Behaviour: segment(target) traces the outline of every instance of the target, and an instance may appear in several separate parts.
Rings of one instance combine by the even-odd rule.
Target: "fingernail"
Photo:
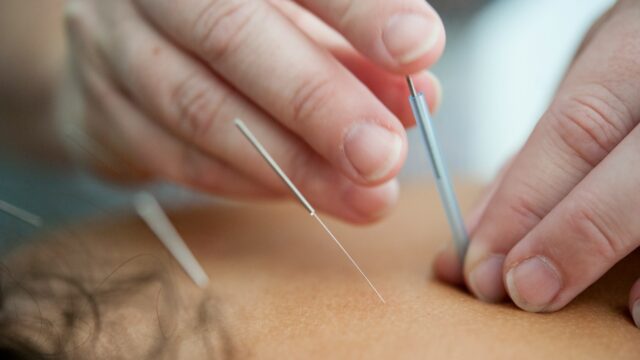
[[[437,43],[440,34],[440,28],[436,21],[428,18],[422,15],[405,13],[395,15],[389,19],[382,33],[382,40],[389,54],[397,61],[402,64],[407,64],[421,57],[431,50]]]
[[[397,201],[399,192],[399,183],[395,179],[383,185],[372,188],[366,188],[355,185],[344,194],[344,201],[360,216],[367,220],[374,220],[383,217]]]
[[[635,324],[639,329],[640,327],[640,299],[639,299],[637,300],[636,300],[633,306],[632,312],[632,316]]]
[[[403,145],[402,140],[399,135],[394,134],[388,130],[377,125],[364,123],[356,125],[350,129],[345,138],[345,153],[351,164],[361,176],[367,180],[372,182],[380,180],[386,177],[397,165],[400,160]]]
[[[473,293],[481,300],[487,302],[498,302],[504,299],[506,295],[502,280],[502,272],[505,256],[500,254],[495,254],[489,256],[475,267],[471,272],[469,276],[469,285]]]
[[[536,256],[523,261],[507,273],[506,280],[507,289],[512,299],[517,306],[529,312],[540,312],[545,310],[560,291],[562,286],[562,282],[559,273],[550,260],[542,256]]]

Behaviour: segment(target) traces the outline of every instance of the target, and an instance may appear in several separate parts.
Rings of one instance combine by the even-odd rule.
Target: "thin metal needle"
[[[315,209],[311,205],[270,155],[264,147],[258,140],[244,123],[241,119],[235,119],[234,123],[236,126],[249,141],[265,160],[269,165],[278,175],[293,193],[302,205],[306,208],[310,215],[316,219],[325,231],[337,245],[365,280],[383,304],[386,304],[385,300],[357,263],[334,235],[316,213]]]
[[[25,222],[35,227],[40,227],[42,224],[42,220],[40,216],[31,213],[2,200],[0,200],[0,210]]]
[[[337,239],[325,224],[318,216],[317,214],[311,214],[321,225],[324,229],[338,246],[354,266],[367,282],[368,284],[378,297],[383,304],[386,304],[386,302],[382,296],[378,291],[370,280],[362,270],[356,262],[350,255],[347,251]]]
[[[411,78],[412,77],[406,76],[406,80],[409,88],[410,89],[410,93],[412,97],[416,97],[417,95],[417,93],[413,82]]]
[[[311,215],[315,214],[315,210],[288,177],[253,134],[244,123],[241,119],[235,119],[234,123],[236,126],[250,142],[268,164],[277,174],[289,188],[293,193],[301,204],[307,209]]]
[[[143,192],[136,195],[134,199],[134,207],[139,215],[165,246],[197,286],[203,288],[209,283],[209,278],[199,263],[178,233],[154,196],[147,192]]]

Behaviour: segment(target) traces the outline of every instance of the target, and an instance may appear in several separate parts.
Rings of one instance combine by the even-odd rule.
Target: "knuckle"
[[[535,204],[527,197],[520,194],[531,193],[528,191],[522,191],[521,193],[514,196],[508,203],[508,209],[509,213],[514,214],[516,222],[522,224],[523,228],[528,229],[540,222],[544,215],[542,211],[538,211]]]
[[[196,44],[206,55],[210,61],[216,61],[228,55],[239,43],[239,38],[244,32],[253,17],[257,14],[256,7],[257,2],[242,0],[220,0],[209,2],[198,14],[193,26],[193,34],[195,34]]]
[[[602,85],[593,85],[573,94],[564,97],[556,101],[550,108],[551,118],[551,125],[554,131],[565,145],[578,156],[592,166],[596,165],[625,137],[632,127],[632,120],[625,106],[612,92]]]
[[[176,84],[170,96],[170,104],[173,104],[173,111],[169,116],[171,121],[175,122],[173,125],[181,131],[184,135],[195,143],[197,143],[209,134],[225,105],[227,97],[224,91],[217,92],[213,90],[207,82],[200,74],[194,73]]]
[[[576,205],[569,214],[568,224],[571,232],[581,240],[584,246],[590,248],[592,253],[603,259],[613,261],[624,251],[624,244],[621,236],[600,213],[595,207],[580,205]]]
[[[328,103],[335,93],[334,85],[329,76],[315,76],[302,82],[297,88],[291,100],[292,118],[294,126],[298,127],[308,122],[312,115]]]
[[[352,22],[354,11],[358,2],[359,1],[353,0],[347,0],[345,1],[341,1],[333,2],[333,7],[331,13],[335,14],[338,25],[343,28],[348,26]]]

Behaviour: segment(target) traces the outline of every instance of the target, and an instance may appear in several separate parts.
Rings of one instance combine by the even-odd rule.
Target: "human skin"
[[[422,1],[298,1],[302,7],[286,1],[210,0],[168,1],[142,0],[71,0],[66,3],[69,62],[65,80],[56,93],[57,134],[75,159],[117,180],[165,179],[221,195],[252,198],[282,196],[288,191],[234,129],[231,120],[239,116],[251,126],[316,207],[350,222],[366,223],[383,217],[398,195],[394,178],[407,151],[403,126],[412,125],[402,74],[421,70],[436,61],[444,45],[444,30],[435,12]],[[471,224],[472,242],[463,266],[448,252],[436,262],[438,276],[455,284],[465,282],[477,298],[494,303],[509,297],[527,311],[554,311],[561,308],[639,245],[640,225],[637,221],[640,174],[637,153],[640,100],[638,65],[638,1],[627,0],[621,2],[591,30],[549,110],[504,175]],[[415,76],[434,108],[440,95],[436,79],[425,73]],[[631,293],[630,305],[640,318],[640,283]],[[29,125],[17,136],[5,130],[2,136],[13,140],[29,133]],[[388,30],[388,24],[407,24],[410,29]],[[342,37],[312,16],[312,12],[334,27]],[[24,2],[8,1],[1,6],[23,7]],[[397,14],[410,14],[411,20],[398,21]],[[13,75],[11,67],[0,71]],[[368,136],[353,135],[363,130]]]
[[[535,312],[553,312],[565,306],[618,262],[640,245],[640,156],[640,20],[640,1],[623,1],[619,2],[597,22],[588,34],[548,110],[542,117],[526,143],[505,170],[469,223],[472,237],[462,270],[451,249],[445,250],[436,263],[436,271],[442,279],[454,283],[465,283],[478,298],[490,302],[502,301],[508,296],[522,309]],[[640,325],[640,280],[630,295],[630,307]]]
[[[412,74],[434,110],[441,95],[436,78],[424,71],[434,63],[443,51],[445,40],[444,28],[436,12],[422,0],[383,1],[308,0],[304,1],[204,0],[162,1],[128,0],[67,0],[64,5],[68,59],[55,99],[56,133],[73,159],[105,176],[118,181],[167,180],[223,196],[240,198],[281,197],[288,191],[274,174],[260,165],[262,161],[232,124],[238,117],[247,123],[306,195],[320,208],[350,222],[367,223],[381,218],[395,202],[398,186],[394,179],[403,164],[407,149],[405,127],[413,125],[403,74]]]
[[[449,242],[448,228],[436,192],[430,184],[405,187],[396,212],[379,224],[368,228],[349,226],[320,214],[385,297],[386,305],[380,301],[315,221],[298,204],[220,205],[169,211],[173,222],[211,278],[207,289],[197,289],[140,219],[120,213],[41,236],[40,241],[5,258],[5,269],[25,290],[41,289],[43,285],[32,285],[27,274],[45,266],[48,274],[80,280],[99,305],[102,326],[100,332],[92,332],[88,316],[79,318],[75,341],[68,342],[76,355],[99,358],[129,357],[143,358],[162,342],[170,358],[276,358],[299,357],[317,359],[331,358],[562,359],[636,359],[640,353],[640,336],[626,308],[627,292],[639,272],[640,253],[633,254],[563,310],[551,316],[520,311],[511,304],[488,304],[479,302],[461,288],[451,287],[433,278],[429,266],[438,248]],[[58,315],[68,302],[54,303],[39,297],[41,316],[62,327]],[[167,279],[143,285],[116,286],[151,269],[161,269]],[[18,300],[9,298],[4,309],[20,309],[22,318],[31,318],[34,299],[21,296],[22,307],[12,307]],[[462,187],[459,194],[466,210],[478,193],[473,187]],[[197,326],[198,314],[208,309],[210,316],[205,325]],[[44,336],[29,335],[44,342]],[[11,282],[3,281],[5,292]]]

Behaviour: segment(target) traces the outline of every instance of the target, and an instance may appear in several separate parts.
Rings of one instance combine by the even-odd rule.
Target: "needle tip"
[[[351,256],[347,250],[345,249],[341,243],[329,229],[327,226],[320,218],[317,214],[312,214],[312,215],[324,229],[325,231],[331,238],[356,269],[361,275],[365,279],[369,286],[381,301],[385,305],[385,300],[377,289],[370,280],[357,263]]]
[[[417,93],[413,82],[410,76],[406,76],[406,80],[412,97],[416,97],[417,95]]]

